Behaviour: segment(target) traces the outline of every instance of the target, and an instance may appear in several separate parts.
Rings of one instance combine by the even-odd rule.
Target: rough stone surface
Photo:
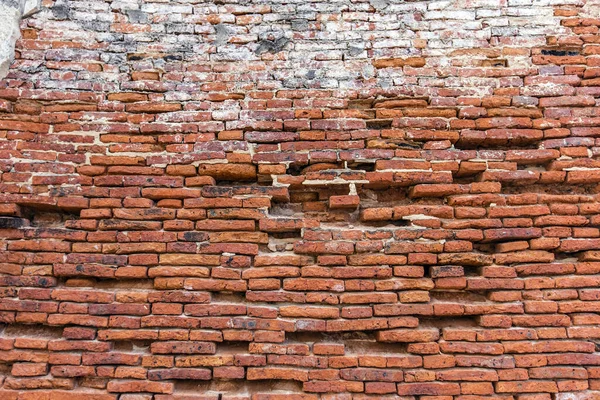
[[[14,7],[10,4],[0,3],[0,18],[3,22],[0,28],[0,77],[4,77],[8,72],[10,65],[14,57],[14,47],[16,42],[19,37],[19,30],[20,14],[17,8]]]
[[[590,400],[600,398],[600,115],[600,46],[598,2],[575,0],[324,1],[45,1],[42,11],[21,21],[16,57],[0,86],[0,400],[319,400],[382,399],[430,400]],[[30,14],[25,4],[4,1],[0,6],[3,53],[10,60],[18,19]]]
[[[0,25],[0,79],[5,77],[14,58],[14,47],[16,42],[20,36],[19,24],[22,17],[26,17],[37,11],[41,5],[41,0],[0,0],[0,21],[3,21]]]

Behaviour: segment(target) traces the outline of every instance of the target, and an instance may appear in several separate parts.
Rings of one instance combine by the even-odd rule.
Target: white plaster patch
[[[589,17],[596,18],[600,17],[600,0],[588,0],[583,7],[580,15],[583,17]]]
[[[19,26],[21,19],[31,15],[37,11],[41,5],[41,0],[20,0],[14,1],[0,0],[0,20],[3,24],[0,24],[0,79],[4,78],[7,74],[10,66],[14,58],[14,50],[15,44],[20,36],[20,31]]]
[[[555,400],[600,400],[600,391],[587,391],[573,392],[562,392],[556,394]]]

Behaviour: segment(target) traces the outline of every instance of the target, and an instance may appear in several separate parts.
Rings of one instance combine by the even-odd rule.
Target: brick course
[[[600,94],[600,5],[570,0],[529,2],[516,0],[372,1],[127,2],[92,0],[44,3],[42,11],[23,21],[15,60],[0,90],[0,400],[336,400],[391,398],[431,400],[590,400],[600,398],[600,196],[600,133],[597,100]]]

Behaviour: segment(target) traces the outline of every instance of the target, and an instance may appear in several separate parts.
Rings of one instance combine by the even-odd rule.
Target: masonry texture
[[[580,0],[473,0],[417,1],[383,0],[196,1],[44,0],[40,12],[22,20],[15,59],[0,85],[0,400],[335,400],[395,398],[410,400],[596,400],[600,398],[600,18],[599,4]],[[4,34],[23,13],[18,1],[0,1]]]

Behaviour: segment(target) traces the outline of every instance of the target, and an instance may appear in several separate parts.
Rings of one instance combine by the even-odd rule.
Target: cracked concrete
[[[41,0],[0,0],[0,20],[4,21],[0,26],[0,79],[4,78],[7,74],[10,66],[14,58],[14,50],[16,41],[19,39],[20,35],[19,25],[22,18],[25,18],[39,10],[41,5]]]

